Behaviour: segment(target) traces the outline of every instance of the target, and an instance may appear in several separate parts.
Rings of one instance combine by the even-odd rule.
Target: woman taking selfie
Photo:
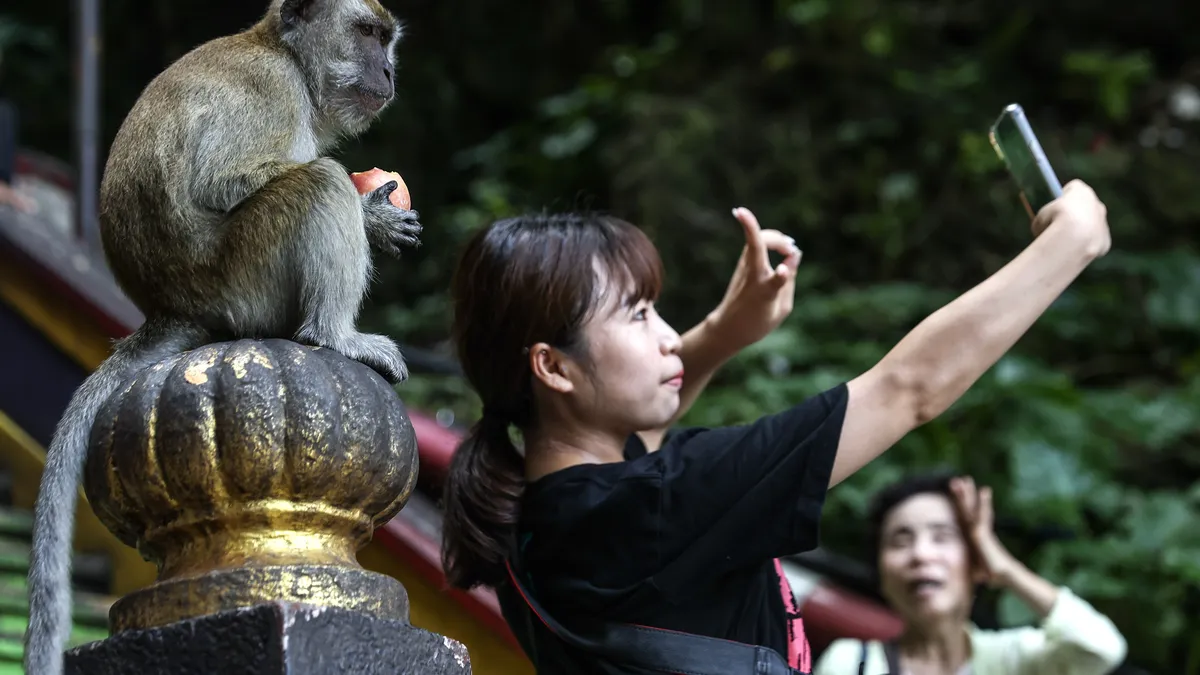
[[[654,312],[663,277],[657,252],[640,229],[611,217],[582,215],[540,215],[502,220],[477,233],[464,249],[453,283],[454,339],[466,377],[483,402],[483,416],[454,455],[446,482],[443,559],[449,582],[460,589],[483,584],[497,589],[506,618],[540,673],[787,673],[811,669],[807,640],[775,559],[815,548],[825,493],[919,425],[939,415],[1008,350],[1072,281],[1111,246],[1104,207],[1089,187],[1076,181],[1034,220],[1034,241],[1005,267],[919,324],[877,364],[860,376],[745,426],[681,431],[654,451],[626,460],[625,445],[638,432],[662,433],[720,363],[773,329],[790,312],[799,252],[786,236],[761,229],[749,210],[735,210],[747,240],[726,297],[701,325],[681,337]],[[787,256],[777,268],[768,263],[768,248]],[[521,452],[509,432],[520,432]]]
[[[904,479],[878,493],[870,510],[871,544],[875,548],[881,592],[906,625],[900,637],[890,642],[837,640],[825,651],[813,673],[820,675],[1103,675],[1117,667],[1125,657],[1127,643],[1112,622],[1068,589],[1055,586],[1027,568],[1004,548],[993,530],[993,510],[990,488],[977,489],[972,479],[945,474],[927,474]],[[974,598],[974,585],[983,583],[1011,592],[1036,614],[1041,626],[992,631],[975,628],[969,620]]]

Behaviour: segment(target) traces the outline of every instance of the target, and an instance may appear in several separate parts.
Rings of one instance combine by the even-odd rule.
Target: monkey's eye
[[[375,32],[375,27],[367,24],[360,24],[358,28],[360,33],[365,37],[372,37]]]

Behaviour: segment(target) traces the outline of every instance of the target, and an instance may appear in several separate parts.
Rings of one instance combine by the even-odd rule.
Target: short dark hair
[[[873,563],[877,560],[881,545],[883,523],[891,512],[902,503],[915,496],[925,494],[937,494],[942,495],[953,501],[953,494],[950,486],[953,479],[963,474],[950,469],[938,469],[909,475],[885,487],[875,494],[868,509],[869,540],[868,545]]]

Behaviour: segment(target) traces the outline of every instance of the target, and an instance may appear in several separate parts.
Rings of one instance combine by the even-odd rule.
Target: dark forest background
[[[1200,256],[1200,3],[1164,0],[1119,3],[1096,0],[522,0],[387,0],[407,24],[396,103],[371,131],[338,154],[353,171],[378,166],[403,173],[426,227],[424,247],[397,263],[384,262],[365,320],[410,344],[446,351],[448,278],[459,246],[473,230],[498,217],[532,209],[607,209],[644,227],[661,247],[669,277],[661,310],[682,332],[719,301],[742,242],[729,208],[749,205],[764,224],[792,234],[805,252],[795,313],[781,329],[725,368],[684,423],[728,425],[772,412],[865,369],[929,312],[997,269],[1029,241],[1028,221],[985,133],[1006,103],[1022,102],[1061,178],[1087,179],[1108,204],[1115,246],[959,404],[831,494],[823,528],[826,547],[862,557],[863,510],[871,491],[911,467],[955,465],[996,488],[1004,540],[1039,572],[1074,589],[1111,616],[1129,640],[1132,661],[1158,673],[1200,673]],[[144,85],[166,65],[199,42],[252,24],[266,4],[245,0],[103,1],[103,148]],[[64,0],[7,0],[0,10],[0,89],[22,109],[22,144],[71,159],[71,6]],[[400,388],[409,403],[469,422],[477,403],[456,377],[420,376]],[[1006,596],[997,603],[1002,624],[1030,620],[1019,604]]]

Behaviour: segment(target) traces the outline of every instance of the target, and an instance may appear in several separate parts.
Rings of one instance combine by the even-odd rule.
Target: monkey
[[[75,391],[53,434],[36,503],[29,583],[30,620],[25,639],[25,669],[34,675],[60,674],[71,621],[70,561],[76,491],[86,460],[90,432],[101,405],[122,383],[158,361],[220,339],[277,337],[335,350],[378,371],[393,384],[407,379],[408,369],[397,345],[385,336],[357,332],[357,317],[372,274],[371,247],[392,255],[420,244],[419,213],[392,205],[387,196],[399,186],[394,180],[360,196],[344,167],[326,154],[342,140],[363,133],[395,97],[396,49],[403,25],[376,0],[272,0],[262,18],[246,30],[202,43],[165,68],[142,91],[114,137],[101,181],[98,213],[104,254],[115,281],[146,318],[137,331],[115,343],[111,354]]]

